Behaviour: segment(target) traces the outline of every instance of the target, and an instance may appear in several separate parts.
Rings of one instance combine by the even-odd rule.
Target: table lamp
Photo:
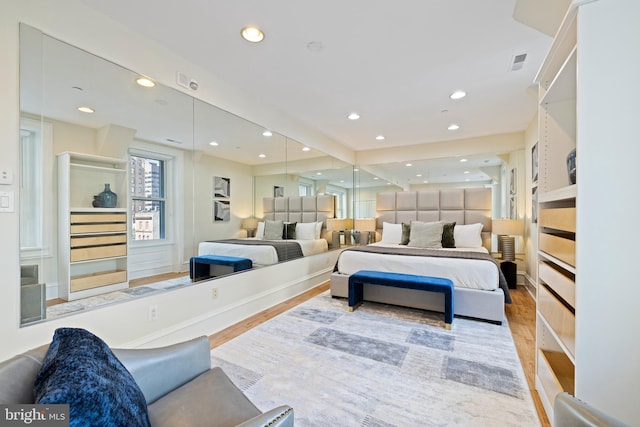
[[[492,232],[498,236],[498,251],[500,251],[503,262],[501,262],[500,267],[510,288],[516,288],[516,265],[513,261],[515,260],[515,240],[514,236],[523,234],[523,228],[524,224],[523,220],[507,219],[492,219]]]
[[[246,218],[242,220],[241,228],[246,230],[247,232],[247,237],[255,237],[255,233],[257,228],[258,223],[258,219],[256,218],[250,217],[252,218]]]
[[[346,229],[346,219],[334,218],[330,218],[326,220],[327,224],[327,231],[332,231],[332,249],[339,248],[340,246],[340,232]]]
[[[360,243],[362,245],[367,245],[370,241],[371,232],[375,232],[376,219],[372,218],[364,218],[360,219],[355,219],[355,230],[361,232]],[[373,240],[375,241],[375,237]]]

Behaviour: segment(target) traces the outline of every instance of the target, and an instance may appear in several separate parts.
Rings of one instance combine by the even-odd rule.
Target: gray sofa
[[[205,336],[166,347],[150,349],[113,349],[114,353],[132,375],[146,398],[151,426],[237,426],[248,427],[265,425],[283,427],[293,426],[294,413],[291,407],[284,405],[263,413],[236,387],[219,367],[211,368],[209,341]],[[24,353],[0,363],[0,404],[34,404],[33,389],[35,377],[40,368],[48,347],[43,346]]]

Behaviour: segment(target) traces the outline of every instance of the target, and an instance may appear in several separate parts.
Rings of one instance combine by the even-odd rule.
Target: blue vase
[[[115,208],[117,205],[117,197],[116,193],[112,192],[110,189],[110,184],[106,183],[104,191],[99,194],[100,207],[105,208]]]
[[[576,149],[575,149],[571,151],[567,157],[567,168],[570,184],[576,184]]]

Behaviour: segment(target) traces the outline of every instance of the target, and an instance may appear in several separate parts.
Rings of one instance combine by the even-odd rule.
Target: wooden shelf
[[[58,154],[59,234],[59,294],[62,299],[72,300],[128,287],[127,279],[128,227],[128,214],[126,193],[128,172],[126,160],[108,158],[84,154],[66,152]],[[106,182],[119,192],[118,202],[119,208],[92,208],[93,196],[102,191]]]

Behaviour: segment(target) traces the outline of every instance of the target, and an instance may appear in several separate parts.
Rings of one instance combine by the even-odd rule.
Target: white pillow
[[[264,221],[260,221],[257,225],[257,230],[255,236],[258,239],[263,239],[264,235],[264,229],[265,225]]]
[[[321,234],[323,223],[322,221],[316,223],[315,236],[315,238],[316,240],[321,238]]]
[[[483,228],[483,224],[479,223],[474,224],[462,225],[456,225],[454,228],[454,236],[455,244],[456,248],[477,248],[482,247],[482,241],[481,232]]]
[[[400,244],[402,237],[402,224],[395,224],[391,223],[383,222],[383,230],[382,234],[381,243],[390,244]]]
[[[317,223],[314,222],[310,223],[296,223],[296,240],[315,240],[317,225]]]

